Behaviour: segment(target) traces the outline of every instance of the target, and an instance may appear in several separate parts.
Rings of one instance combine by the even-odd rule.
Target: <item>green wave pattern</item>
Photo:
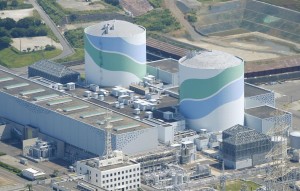
[[[180,84],[180,101],[184,99],[201,99],[206,98],[212,95],[221,89],[228,84],[244,75],[244,64],[241,64],[234,67],[228,68],[216,76],[213,77],[208,79],[192,79],[186,80]]]
[[[123,71],[131,73],[135,75],[141,79],[146,75],[146,64],[140,64],[125,56],[115,53],[110,53],[104,52],[95,48],[85,37],[85,49],[97,65],[102,68],[111,71]]]

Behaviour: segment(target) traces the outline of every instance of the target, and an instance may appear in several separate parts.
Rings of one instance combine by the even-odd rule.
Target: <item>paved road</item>
[[[201,35],[197,33],[187,20],[185,19],[183,14],[180,10],[176,5],[176,1],[174,0],[166,0],[164,1],[166,8],[167,8],[171,11],[172,15],[177,19],[190,35],[193,40],[199,40],[203,38]]]
[[[75,51],[74,50],[70,45],[66,39],[64,37],[59,30],[56,25],[44,11],[40,5],[34,0],[29,0],[29,1],[34,7],[37,10],[41,17],[44,21],[50,28],[59,40],[63,48],[63,52],[61,54],[54,58],[51,59],[53,60],[63,58],[68,56],[74,54]]]

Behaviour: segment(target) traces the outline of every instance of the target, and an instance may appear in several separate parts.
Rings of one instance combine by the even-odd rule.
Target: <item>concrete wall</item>
[[[249,127],[250,128],[254,129],[259,132],[262,132],[262,120],[256,117],[245,113],[245,126]]]
[[[155,76],[155,78],[160,80],[165,83],[174,85],[178,85],[179,84],[178,73],[172,73],[159,69],[159,68],[148,65],[147,66],[147,73],[151,75]]]
[[[4,125],[0,125],[0,138],[1,142],[3,140],[10,139],[11,137],[11,132],[12,128],[7,124],[2,124]]]
[[[113,135],[112,140],[113,148],[120,150],[127,154],[134,154],[136,153],[154,149],[158,146],[158,134],[157,127],[152,127],[154,128],[149,128],[131,132],[120,134]]]
[[[255,96],[245,98],[245,109],[267,105],[273,107],[275,107],[275,97],[274,93],[268,93],[266,94]]]
[[[237,161],[233,161],[225,159],[224,160],[224,164],[227,168],[236,169],[240,169],[250,167],[252,166],[252,159],[249,158],[247,159]]]

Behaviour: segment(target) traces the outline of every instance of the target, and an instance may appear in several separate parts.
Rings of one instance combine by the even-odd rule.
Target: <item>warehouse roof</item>
[[[239,125],[236,125],[223,131],[223,133],[225,133],[229,135],[234,135],[238,133],[250,131],[253,131],[253,129],[248,128],[244,126],[237,124]]]
[[[58,91],[29,80],[4,71],[0,69],[0,79],[5,78],[13,78],[7,81],[0,82],[0,91],[4,92],[13,96],[15,96],[21,99],[42,107],[72,118],[76,120],[94,127],[102,129],[105,127],[105,114],[112,110],[112,114],[110,116],[110,121],[114,128],[118,128],[118,131],[113,131],[115,134],[122,133],[151,127],[150,125],[134,119],[128,116],[118,112],[82,99],[76,97],[69,94]],[[20,84],[25,83],[29,85],[16,87],[14,88],[8,89],[4,88],[8,86],[13,86],[16,84]],[[131,124],[131,128],[124,127],[124,124]]]
[[[223,140],[223,143],[226,143],[234,145],[241,145],[246,144],[263,140],[269,140],[270,138],[270,137],[262,133],[260,133],[253,129],[247,128],[247,130],[245,129],[246,127],[242,129],[240,129],[241,131],[236,130],[234,134],[233,134],[227,138]]]
[[[257,117],[261,119],[272,118],[270,117],[280,116],[286,114],[287,112],[281,110],[268,106],[261,106],[259,107],[258,107],[247,109],[245,111],[246,114],[251,115]]]
[[[181,57],[185,56],[188,51],[188,49],[182,48],[159,40],[150,37],[148,38],[147,39],[147,47],[148,47],[165,52],[171,54],[179,56],[177,57]],[[195,49],[195,47],[192,48]]]
[[[171,58],[167,58],[169,59],[164,59],[156,61],[150,62],[147,63],[147,65],[157,68],[162,69],[160,70],[166,71],[172,73],[177,73],[179,69],[178,68],[178,61]]]
[[[236,66],[244,62],[243,61],[243,60],[230,54],[223,52],[214,50],[212,51],[200,51],[198,52],[194,51],[190,52],[184,57],[179,60],[179,63],[184,66],[193,68],[202,69],[225,69],[231,67]]]
[[[138,34],[143,33],[147,30],[143,27],[126,21],[118,20],[111,20],[107,21],[104,21],[94,25],[85,28],[85,33],[95,36],[99,36],[116,37],[129,37],[135,34]],[[107,30],[107,32],[104,31]]]
[[[28,67],[30,69],[34,69],[48,74],[53,76],[60,77],[71,75],[80,75],[78,72],[74,71],[63,65],[59,64],[56,63],[48,60],[42,60],[33,64]]]
[[[269,93],[271,93],[271,91],[267,90],[257,86],[247,83],[245,83],[245,97],[250,97],[254,96],[261,95]]]

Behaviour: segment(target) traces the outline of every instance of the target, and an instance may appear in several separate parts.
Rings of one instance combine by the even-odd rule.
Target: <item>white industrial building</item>
[[[38,170],[31,168],[26,169],[22,170],[22,176],[23,176],[28,179],[30,180],[34,180],[44,177],[46,174],[45,173]]]
[[[2,70],[0,70],[0,116],[8,119],[22,125],[31,127],[42,133],[54,138],[58,139],[83,151],[89,153],[102,156],[105,148],[105,129],[103,125],[105,120],[105,114],[108,109],[90,102],[44,86]],[[158,136],[156,127],[122,114],[113,112],[111,118],[111,123],[113,127],[112,132],[112,148],[120,150],[127,154],[132,154],[157,148],[158,142]],[[142,142],[147,142],[147,144],[139,144]],[[36,91],[42,89],[44,91]]]
[[[252,128],[261,133],[267,134],[267,133],[271,131],[271,129],[275,127],[275,125],[284,125],[291,129],[292,125],[292,114],[288,112],[272,107],[265,105],[266,106],[262,106],[248,109],[245,110],[245,124],[247,127]]]
[[[122,151],[114,151],[112,156],[108,158],[102,160],[98,158],[95,158],[76,162],[76,171],[78,175],[84,175],[84,180],[92,184],[112,191],[119,190],[123,191],[132,190],[137,190],[140,186],[141,182],[140,175],[140,163],[134,163],[125,158],[124,157]]]

